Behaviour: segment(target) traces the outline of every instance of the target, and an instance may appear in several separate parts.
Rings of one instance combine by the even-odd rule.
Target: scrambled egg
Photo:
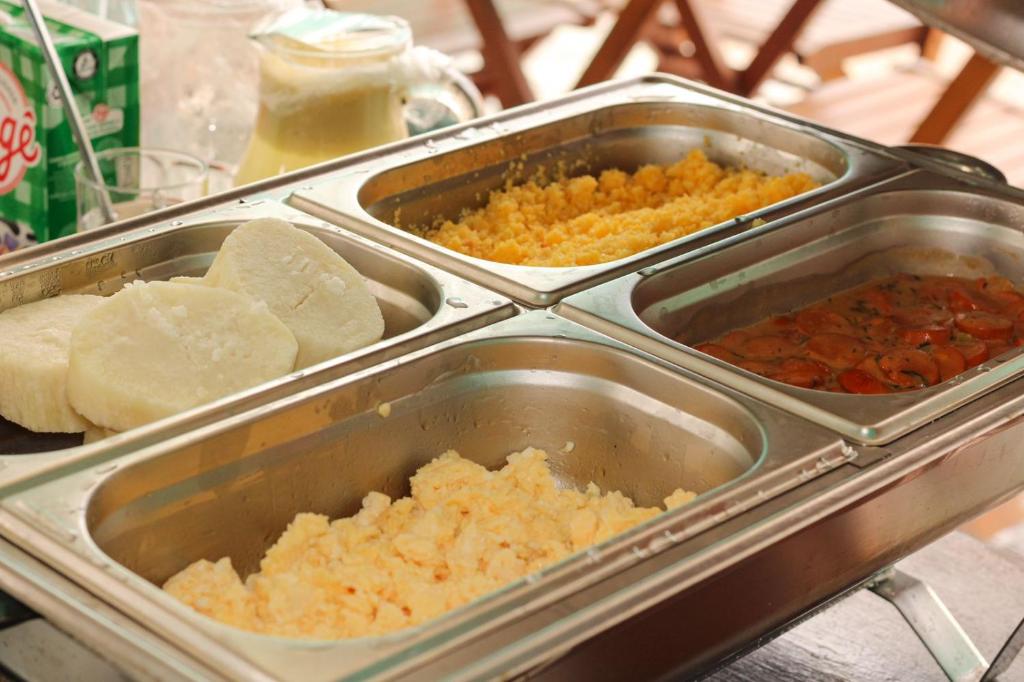
[[[375,491],[367,495],[358,514],[330,522],[325,515],[299,514],[261,562],[261,570],[243,582],[227,558],[197,561],[167,581],[163,589],[197,611],[231,625],[261,633],[290,637],[331,639],[383,634],[422,623],[660,514],[662,509],[637,507],[618,491],[604,494],[591,482],[585,492],[557,488],[543,451],[530,448],[509,456],[507,466],[494,473],[450,450],[418,470],[411,480],[411,496],[395,500]],[[678,489],[664,501],[669,509],[691,501],[696,494]]]
[[[747,169],[725,169],[708,160],[701,150],[692,150],[687,157],[670,166],[645,165],[632,174],[617,170],[606,170],[597,177],[586,175],[552,182],[532,181],[491,193],[487,205],[462,217],[458,222],[447,221],[426,229],[411,228],[412,232],[455,251],[491,261],[532,266],[565,266],[597,264],[620,259],[813,189],[818,185],[804,172],[772,177]]]

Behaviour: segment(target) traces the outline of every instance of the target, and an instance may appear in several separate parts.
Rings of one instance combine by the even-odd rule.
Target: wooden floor
[[[869,39],[876,45],[899,44],[904,38],[895,38],[899,34],[915,31],[921,24],[914,16],[885,0],[826,0],[816,10],[794,42],[794,51],[804,59],[828,59],[830,54],[843,51],[843,45]],[[734,41],[751,45],[761,45],[793,4],[793,0],[692,0],[692,6],[699,14],[707,31],[716,39]],[[661,8],[662,14],[675,21],[678,16],[673,3],[667,1]]]

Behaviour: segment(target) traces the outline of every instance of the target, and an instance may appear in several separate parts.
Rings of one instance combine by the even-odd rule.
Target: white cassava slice
[[[132,283],[85,316],[72,333],[68,379],[68,398],[74,408],[95,425],[122,432],[283,375],[292,370],[298,346],[292,333],[260,302],[228,290],[202,286],[164,282]]]
[[[265,302],[271,311],[282,320],[295,335],[299,345],[296,367],[302,368],[368,345],[380,339],[384,330],[384,321],[376,299],[369,291],[361,275],[339,255],[314,236],[280,219],[259,219],[242,224],[227,237],[204,278],[207,285],[231,289]]]
[[[199,285],[204,285],[205,283],[203,277],[193,276],[181,276],[171,277],[168,281],[175,283],[179,283]]]
[[[35,432],[83,432],[90,424],[73,410],[66,397],[69,347],[72,330],[82,317],[104,302],[104,297],[88,295],[66,295],[26,304],[0,313],[0,415]]]
[[[95,425],[90,425],[84,432],[83,437],[83,445],[91,444],[118,434],[120,432]]]

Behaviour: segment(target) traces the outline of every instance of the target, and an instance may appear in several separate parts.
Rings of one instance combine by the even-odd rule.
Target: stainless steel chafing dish
[[[1016,281],[1024,281],[1024,193],[982,188],[926,172],[915,172],[823,204],[815,210],[785,218],[767,232],[744,240],[715,256],[669,261],[569,298],[557,309],[565,315],[726,384],[836,430],[853,441],[873,444],[886,443],[1019,375],[1024,363],[1022,349],[1016,349],[934,387],[880,398],[831,393],[789,386],[761,377],[701,353],[690,347],[774,314],[783,314],[878,277],[904,272],[978,277],[998,272]]]
[[[57,542],[65,559],[59,568],[121,610],[142,618],[187,651],[206,651],[224,675],[248,677],[255,667],[281,679],[312,680],[370,671],[421,674],[426,664],[447,671],[469,643],[488,632],[503,642],[528,613],[555,623],[564,613],[565,603],[555,599],[630,567],[842,464],[856,454],[837,437],[809,424],[793,430],[779,412],[669,370],[613,341],[538,311],[396,360],[138,452],[12,496],[4,502],[14,530],[23,520],[31,530],[30,544]],[[255,568],[262,554],[297,512],[313,509],[334,516],[353,512],[368,489],[399,497],[415,469],[449,447],[492,468],[510,452],[531,445],[547,449],[558,478],[579,487],[591,480],[634,497],[640,504],[654,504],[679,485],[705,493],[705,502],[664,515],[655,522],[419,628],[382,637],[329,643],[291,641],[244,633],[197,616],[155,587],[192,560],[227,553],[244,572]],[[381,418],[376,408],[382,401],[390,404],[390,416]]]
[[[876,403],[787,389],[717,363],[668,338],[685,332],[688,343],[777,307],[891,267],[890,247],[944,247],[1020,279],[1024,194],[933,160],[851,138],[677,79],[657,76],[590,88],[558,101],[525,107],[434,136],[406,141],[12,256],[0,276],[0,308],[65,291],[114,291],[126,280],[200,272],[233,224],[266,214],[289,218],[323,239],[366,275],[385,310],[389,334],[380,344],[170,419],[84,447],[68,440],[7,437],[0,484],[0,585],[136,677],[192,679],[485,678],[530,674],[542,678],[698,674],[1023,487],[1024,384],[1018,352],[947,385]],[[197,558],[230,557],[248,571],[297,511],[345,515],[372,488],[399,495],[414,469],[451,446],[488,467],[527,444],[547,448],[560,481],[577,486],[591,480],[650,505],[679,485],[700,491],[696,501],[423,626],[384,637],[332,642],[301,642],[248,634],[203,618],[158,590],[159,583]],[[499,182],[512,159],[532,166],[580,156],[594,169],[668,160],[694,145],[706,146],[713,159],[776,171],[801,167],[826,182],[819,190],[622,261],[572,270],[506,267],[462,257],[386,224],[399,205],[404,215],[453,214]],[[526,313],[503,296],[540,309]],[[765,294],[768,281],[786,286]]]
[[[316,184],[299,188],[288,201],[297,207],[534,306],[546,306],[571,293],[673,255],[713,244],[721,239],[749,230],[755,220],[769,220],[800,206],[841,194],[891,172],[899,164],[885,152],[827,132],[807,129],[764,111],[753,117],[748,107],[694,90],[669,89],[657,81],[642,81],[586,98],[570,98],[512,118],[500,119],[425,141],[415,155],[400,149],[358,162]],[[518,177],[530,177],[537,168],[567,161],[574,173],[593,173],[610,167],[632,170],[645,163],[672,163],[694,148],[703,148],[711,160],[730,166],[745,166],[771,173],[803,171],[823,185],[811,192],[614,262],[569,268],[517,266],[465,256],[395,227],[397,210],[402,225],[429,225],[436,216],[456,219],[462,210],[483,205],[490,191],[502,187],[510,170]]]
[[[261,217],[282,217],[316,235],[341,254],[364,275],[386,318],[384,339],[371,346],[281,378],[245,392],[135,430],[83,446],[81,434],[35,434],[0,418],[0,483],[12,481],[27,474],[85,458],[122,453],[173,432],[187,429],[263,402],[272,395],[284,395],[488,323],[515,314],[511,301],[452,275],[397,254],[343,230],[269,199],[201,211],[187,217],[127,231],[102,231],[86,244],[72,246],[0,272],[0,310],[61,293],[112,294],[129,281],[167,279],[173,276],[203,274],[226,235],[240,222]]]

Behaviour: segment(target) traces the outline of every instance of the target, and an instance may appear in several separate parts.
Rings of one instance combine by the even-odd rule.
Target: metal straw
[[[52,76],[56,80],[72,132],[80,152],[86,170],[96,186],[100,203],[99,207],[105,223],[114,222],[117,218],[85,126],[77,107],[71,87],[41,13],[35,0],[23,0],[24,6],[42,50]]]

